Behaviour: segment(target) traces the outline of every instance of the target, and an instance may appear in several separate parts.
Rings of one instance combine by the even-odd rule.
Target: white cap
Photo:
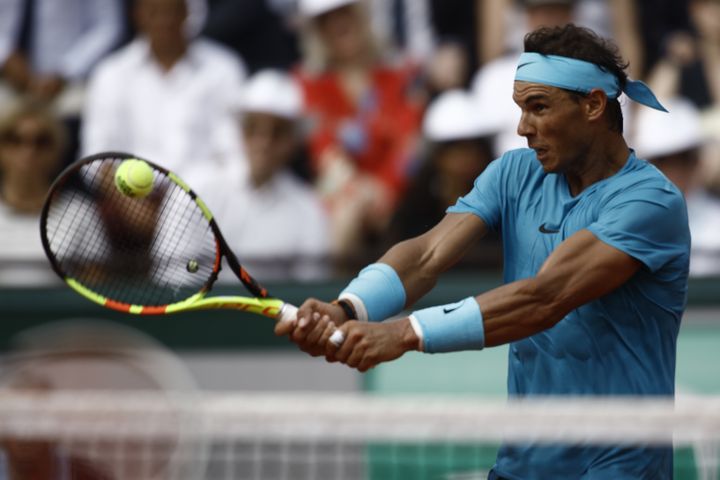
[[[296,119],[301,115],[303,104],[303,98],[301,90],[296,81],[289,75],[277,70],[263,70],[253,75],[246,83],[242,93],[241,110],[247,112],[247,111],[268,113],[291,119]]]
[[[482,112],[476,98],[468,92],[461,90],[450,90],[441,94],[428,108],[423,121],[423,133],[431,141],[437,142],[475,138],[496,133],[497,129],[494,122],[488,121],[487,112]]]
[[[495,156],[499,156],[510,150],[527,147],[527,140],[516,132],[521,116],[521,109],[513,100],[513,90],[515,73],[517,68],[518,55],[510,54],[494,60],[485,65],[476,75],[472,83],[471,89],[479,105],[480,113],[487,117],[487,121],[493,122],[498,132],[494,140],[493,148]]]
[[[299,0],[299,10],[301,15],[305,17],[312,17],[317,16],[338,8],[358,2],[358,0]]]
[[[634,146],[639,157],[647,159],[651,159],[660,156],[678,153],[690,149],[702,146],[704,139],[701,128],[699,110],[689,101],[680,97],[662,101],[669,111],[668,113],[646,108],[637,113]]]

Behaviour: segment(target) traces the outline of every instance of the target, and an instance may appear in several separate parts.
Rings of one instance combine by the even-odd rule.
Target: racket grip
[[[279,322],[287,321],[291,321],[296,320],[297,316],[298,308],[291,304],[285,303],[282,308],[277,318]],[[344,334],[338,329],[336,329],[328,340],[332,343],[337,347],[340,347],[343,343],[345,339]]]
[[[340,347],[343,343],[345,339],[344,336],[343,332],[338,329],[336,329],[332,334],[329,339],[329,341],[337,347]]]
[[[291,321],[296,320],[298,308],[291,304],[285,303],[281,309],[278,317],[277,317],[280,322],[287,321]]]

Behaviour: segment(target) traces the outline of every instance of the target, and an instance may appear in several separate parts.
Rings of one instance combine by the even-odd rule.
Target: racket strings
[[[168,250],[163,254],[170,262],[155,263],[153,269],[153,275],[169,278],[166,285],[175,285],[182,282],[188,273],[192,273],[190,266],[195,262],[198,267],[197,273],[202,277],[207,279],[212,273],[213,262],[207,262],[207,255],[203,255],[201,259],[193,258],[193,249],[188,249],[188,245],[184,242],[188,239],[203,239],[209,236],[214,237],[209,225],[201,211],[197,206],[194,200],[181,188],[175,188],[163,204],[162,211],[160,218],[161,225],[156,235],[156,242],[161,232],[170,232],[170,237],[167,242]],[[176,260],[172,259],[187,259],[182,268],[167,268],[169,264],[173,264]],[[178,225],[180,228],[169,228],[173,225]],[[191,225],[193,229],[189,233],[188,229]],[[202,265],[203,272],[199,273]]]
[[[133,199],[125,197],[114,188],[113,174],[123,158],[97,159],[82,167],[57,188],[51,198],[46,221],[46,235],[50,250],[63,273],[99,295],[121,303],[156,306],[178,302],[203,289],[213,276],[213,269],[217,252],[215,237],[209,222],[192,197],[162,172],[156,170],[154,192],[144,199]]]

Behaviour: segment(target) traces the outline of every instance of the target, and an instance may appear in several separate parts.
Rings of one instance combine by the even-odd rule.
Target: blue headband
[[[619,80],[616,76],[593,63],[566,57],[553,55],[544,55],[536,53],[523,53],[520,57],[516,73],[515,80],[542,84],[587,94],[593,89],[602,89],[610,99],[617,99],[623,91],[630,99],[654,109],[667,112],[647,85],[640,81],[627,80],[624,89],[620,89]]]

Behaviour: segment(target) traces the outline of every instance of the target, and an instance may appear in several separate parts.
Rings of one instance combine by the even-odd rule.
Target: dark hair
[[[592,30],[572,24],[555,27],[542,27],[526,35],[524,39],[524,46],[525,52],[532,52],[547,55],[558,55],[582,60],[596,64],[602,69],[615,75],[619,79],[621,90],[625,86],[628,77],[625,71],[629,64],[623,60],[619,53],[619,49],[614,43],[599,36]],[[619,101],[615,99],[608,102],[607,114],[611,129],[623,133],[623,118]],[[576,91],[571,93],[579,95]]]

